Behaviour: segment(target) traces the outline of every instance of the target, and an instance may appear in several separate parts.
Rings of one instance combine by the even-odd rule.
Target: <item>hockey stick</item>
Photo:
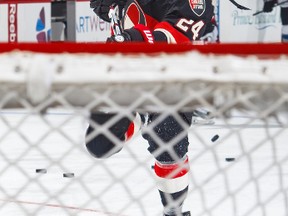
[[[113,35],[115,41],[118,42],[124,42],[125,40],[124,35],[123,37],[123,32],[124,32],[121,25],[119,13],[119,6],[114,4],[110,8],[108,15],[111,21],[111,28]]]
[[[251,10],[251,9],[246,7],[239,4],[234,0],[229,0],[231,3],[235,5],[238,9],[245,10]]]
[[[273,7],[273,8],[279,6],[283,4],[288,3],[288,0],[280,3],[275,4]],[[252,15],[255,16],[257,15],[265,12],[264,10],[263,10],[256,12]]]
[[[116,5],[112,5],[110,8],[108,15],[111,20],[111,25],[112,31],[115,36],[122,35],[123,31],[121,25],[120,26],[119,11],[119,7]]]

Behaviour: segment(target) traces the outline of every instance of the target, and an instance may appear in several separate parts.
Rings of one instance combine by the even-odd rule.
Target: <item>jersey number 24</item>
[[[191,30],[193,37],[192,39],[195,40],[199,37],[199,33],[204,26],[206,24],[201,20],[196,22],[192,20],[188,20],[184,18],[181,18],[176,24],[176,26],[180,29],[185,32],[189,32],[187,31]]]

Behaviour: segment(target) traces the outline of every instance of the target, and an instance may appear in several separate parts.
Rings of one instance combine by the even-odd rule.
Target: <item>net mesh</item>
[[[288,215],[288,163],[287,130],[288,118],[287,110],[288,90],[285,72],[287,65],[287,57],[259,59],[255,56],[205,55],[193,52],[183,54],[151,55],[47,54],[19,52],[1,54],[0,117],[0,212],[4,215],[127,215],[162,215],[163,208],[157,190],[157,180],[153,171],[154,157],[147,151],[148,145],[141,134],[152,130],[142,124],[142,130],[125,143],[119,141],[109,128],[124,116],[132,120],[135,113],[161,113],[158,122],[172,114],[184,128],[186,123],[178,116],[179,112],[194,112],[191,126],[188,130],[189,146],[188,154],[190,167],[189,177],[190,185],[187,199],[184,205],[184,210],[190,210],[192,216],[225,215],[249,216]],[[105,159],[97,159],[86,150],[85,143],[102,133],[117,144],[116,149],[121,151]],[[105,124],[99,124],[89,117],[94,112],[116,114]],[[152,134],[161,146],[153,155],[170,150],[181,138],[182,134],[173,139],[168,146]],[[87,137],[86,132],[88,125],[92,125],[96,130]]]

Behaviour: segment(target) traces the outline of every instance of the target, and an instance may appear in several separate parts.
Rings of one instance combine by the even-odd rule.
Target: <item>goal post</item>
[[[4,215],[96,215],[161,215],[162,207],[157,190],[157,184],[159,180],[155,178],[153,169],[154,158],[147,150],[148,145],[141,135],[141,131],[125,143],[120,142],[117,151],[123,147],[120,152],[105,159],[97,159],[86,150],[85,143],[102,133],[115,142],[119,141],[109,129],[123,117],[133,119],[135,113],[161,113],[160,120],[170,115],[174,116],[184,128],[185,122],[176,114],[184,112],[194,112],[191,126],[188,130],[189,146],[188,154],[190,167],[188,196],[183,208],[195,216],[268,216],[273,215],[284,216],[288,215],[288,147],[287,143],[288,131],[288,77],[286,73],[288,66],[288,46],[283,44],[229,44],[189,45],[97,44],[50,43],[46,44],[0,44],[0,213]],[[105,124],[100,124],[90,119],[91,113],[109,113],[115,115]],[[97,130],[89,136],[85,136],[88,125],[93,125]],[[170,150],[163,146],[158,152]],[[142,133],[149,129],[142,125]],[[173,142],[177,142],[177,136]]]

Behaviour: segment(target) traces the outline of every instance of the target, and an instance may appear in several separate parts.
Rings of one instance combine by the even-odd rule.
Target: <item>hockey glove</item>
[[[106,42],[127,42],[131,41],[136,42],[144,42],[152,44],[154,43],[154,37],[151,31],[145,26],[141,24],[138,24],[133,27],[129,29],[124,30],[121,35],[114,35],[108,38]]]
[[[264,3],[263,11],[267,13],[272,11],[274,7],[277,2],[277,0],[266,0]]]
[[[110,19],[108,15],[110,8],[110,7],[112,4],[116,4],[122,7],[124,6],[127,0],[90,0],[90,8],[92,8],[95,13],[102,19],[107,22],[110,22]]]
[[[218,31],[217,26],[213,25],[212,24],[211,29],[207,29],[206,27],[206,30],[204,34],[200,39],[200,40],[208,43],[217,42],[218,42]]]
[[[121,42],[119,43],[123,42],[127,42],[131,41],[131,37],[130,36],[127,32],[123,31],[121,35],[114,35],[108,38],[107,38],[106,42],[108,43]]]

